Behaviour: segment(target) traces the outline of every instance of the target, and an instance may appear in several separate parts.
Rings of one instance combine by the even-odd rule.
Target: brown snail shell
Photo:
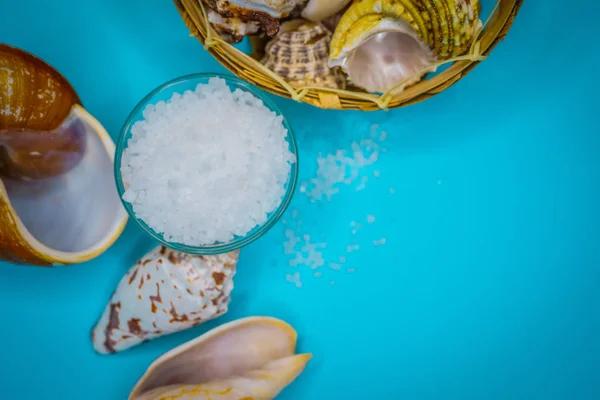
[[[0,238],[0,259],[15,263],[45,266],[78,263],[92,259],[102,253],[116,240],[123,230],[127,219],[114,184],[113,170],[114,144],[105,129],[81,105],[78,95],[64,77],[47,63],[33,55],[17,48],[0,44]]]
[[[56,131],[62,123],[66,120],[73,106],[81,103],[77,95],[66,79],[49,65],[33,55],[15,48],[0,43],[0,175],[16,179],[40,179],[61,174],[71,169],[80,161],[84,151],[85,142],[82,133],[74,129]]]

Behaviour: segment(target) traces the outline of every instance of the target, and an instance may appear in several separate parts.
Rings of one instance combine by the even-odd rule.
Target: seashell
[[[329,66],[334,67],[342,67],[354,84],[372,92],[385,92],[404,80],[413,77],[396,90],[401,91],[407,86],[418,82],[425,73],[436,71],[432,65],[438,60],[444,60],[466,53],[477,30],[481,28],[481,22],[478,18],[479,10],[479,0],[357,0],[347,10],[338,24],[332,39]]]
[[[283,321],[265,317],[250,317],[231,322],[214,329],[196,339],[174,349],[154,361],[130,393],[129,400],[158,400],[182,398],[193,400],[207,399],[218,400],[234,400],[247,399],[264,400],[273,399],[302,373],[312,356],[308,354],[295,355],[296,340],[297,335],[294,329]]]
[[[115,145],[105,129],[82,107],[78,96],[67,80],[48,64],[33,55],[13,47],[0,44],[0,235],[3,239],[0,243],[0,259],[15,263],[43,266],[80,263],[98,256],[114,243],[124,229],[127,219],[114,184],[113,163]]]
[[[274,36],[279,30],[279,20],[287,17],[298,7],[304,4],[305,0],[202,0],[211,9],[223,17],[230,19],[228,30],[230,35],[235,38],[246,35],[256,33],[246,27],[243,23],[249,23],[256,22],[260,24],[261,30],[265,32],[270,36]]]
[[[142,257],[122,278],[104,312],[92,333],[92,342],[97,353],[105,354],[119,352],[149,340],[193,327],[227,313],[239,251],[216,256],[194,256],[170,250],[163,246],[159,246]]]
[[[344,9],[349,4],[351,0],[309,0],[302,12],[302,17],[313,22],[320,22],[328,18],[333,16]]]
[[[212,9],[208,9],[208,17],[209,21],[213,27],[222,38],[231,43],[237,43],[241,41],[244,36],[257,34],[260,31],[261,27],[260,23],[256,21],[244,22],[237,18],[227,18],[222,16]]]
[[[334,88],[345,88],[345,77],[339,68],[333,68],[328,67],[329,45],[332,35],[324,25],[296,20],[283,24],[280,32],[267,44],[262,62],[265,66],[287,80],[292,86],[299,87],[310,85],[315,85]]]

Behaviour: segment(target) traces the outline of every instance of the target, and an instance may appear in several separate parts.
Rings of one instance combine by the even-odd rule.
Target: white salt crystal
[[[302,287],[302,283],[300,278],[300,274],[299,272],[295,272],[295,273],[286,275],[286,280],[287,282],[295,284],[295,285],[297,288],[301,288]]]
[[[387,240],[386,238],[381,238],[381,239],[373,241],[373,245],[376,247],[386,244]]]
[[[281,117],[272,112],[249,92],[239,91],[232,92],[222,78],[211,78],[208,84],[198,85],[195,90],[173,95],[170,100],[147,106],[143,112],[144,118],[133,126],[121,167],[123,179],[128,188],[123,197],[124,201],[131,203],[135,215],[170,241],[195,246],[231,241],[236,236],[244,236],[257,226],[265,223],[269,215],[280,205],[295,157],[289,150],[287,141],[288,131],[283,125]],[[296,246],[294,241],[286,246]]]
[[[133,203],[136,199],[138,197],[136,192],[130,189],[128,189],[124,192],[123,197],[124,201],[128,202],[129,203]]]
[[[322,276],[322,272],[315,272],[314,275],[314,277],[318,278]]]
[[[376,219],[375,216],[371,215],[368,215],[367,218],[367,222],[370,224],[374,223]]]
[[[329,267],[334,270],[340,270],[341,268],[342,267],[338,264],[334,263],[329,263]]]
[[[357,270],[354,268],[348,268],[345,270],[349,273],[353,273]]]

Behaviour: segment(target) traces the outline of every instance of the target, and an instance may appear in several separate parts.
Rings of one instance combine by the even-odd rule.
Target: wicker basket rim
[[[394,89],[380,95],[314,86],[293,87],[281,77],[269,70],[250,55],[244,53],[220,38],[208,21],[208,16],[202,2],[197,0],[173,0],[191,32],[217,60],[235,75],[265,90],[277,95],[308,103],[323,108],[372,110],[393,108],[416,103],[441,92],[457,82],[488,56],[497,43],[505,37],[513,22],[524,0],[498,0],[488,18],[475,38],[468,54],[438,63],[438,66],[451,63],[452,65],[443,71],[408,88],[397,94],[393,94]]]

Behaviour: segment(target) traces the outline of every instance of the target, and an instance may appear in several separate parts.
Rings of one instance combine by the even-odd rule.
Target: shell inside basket
[[[219,62],[236,75],[271,93],[328,109],[355,109],[367,111],[400,107],[422,101],[448,88],[461,79],[491,52],[495,45],[506,36],[522,4],[523,0],[498,0],[493,8],[480,15],[487,18],[484,23],[477,18],[480,12],[479,1],[451,0],[432,1],[428,0],[378,0],[359,0],[352,2],[337,14],[323,21],[323,25],[334,31],[332,41],[337,43],[343,49],[346,44],[362,40],[366,41],[384,32],[379,32],[383,20],[397,20],[403,23],[403,29],[410,25],[415,37],[430,48],[435,59],[409,74],[404,74],[402,80],[385,86],[378,91],[363,90],[364,80],[359,74],[355,74],[357,82],[346,78],[346,89],[308,83],[302,87],[261,63],[267,45],[278,33],[249,36],[253,50],[252,54],[244,53],[221,37],[210,24],[206,7],[196,0],[174,0],[184,20],[191,31]],[[296,7],[279,23],[301,18],[303,9]],[[337,54],[330,45],[330,67]],[[344,19],[355,22],[342,26]],[[426,72],[436,70],[435,75]]]

